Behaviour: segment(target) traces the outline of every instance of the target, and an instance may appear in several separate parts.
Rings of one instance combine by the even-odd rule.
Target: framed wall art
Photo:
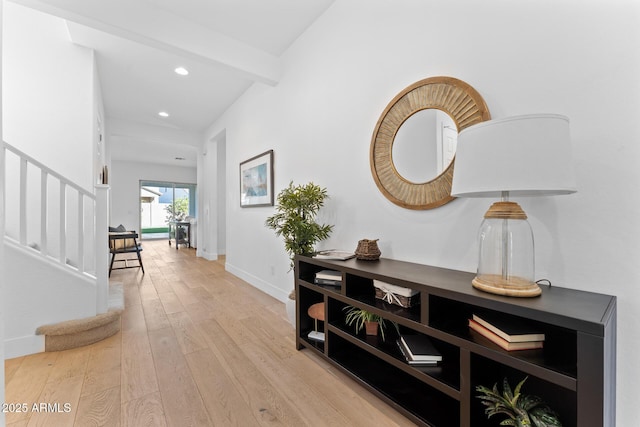
[[[240,207],[274,206],[273,162],[273,149],[265,152],[240,163]]]

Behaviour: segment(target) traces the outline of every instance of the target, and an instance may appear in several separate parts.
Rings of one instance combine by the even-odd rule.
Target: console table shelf
[[[615,425],[616,297],[556,287],[543,287],[542,296],[534,298],[513,298],[479,292],[470,285],[474,274],[394,260],[362,261],[357,260],[337,261],[296,256],[296,347],[318,353],[419,425],[440,427],[449,426],[476,427],[498,425],[494,420],[488,421],[474,388],[479,385],[492,386],[507,377],[513,386],[528,375],[523,392],[540,396],[558,413],[565,427],[598,427]],[[507,351],[469,330],[468,319],[483,312],[525,322],[545,334],[544,349]],[[423,367],[407,364],[395,343],[399,332],[426,335],[443,356],[443,361],[436,366]],[[386,320],[385,338],[367,336],[345,324],[345,309],[348,305],[365,309],[381,316]],[[375,298],[374,279],[419,291],[420,304],[405,308]],[[322,342],[307,337],[317,324],[306,314],[310,306],[323,301],[326,322],[318,322],[319,329],[326,334]],[[314,285],[315,274],[325,268],[341,272],[341,287]]]

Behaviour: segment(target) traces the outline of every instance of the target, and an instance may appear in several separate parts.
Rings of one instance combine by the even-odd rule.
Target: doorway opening
[[[196,184],[191,184],[157,181],[146,181],[140,180],[140,227],[142,239],[169,239],[169,222],[174,221],[195,221],[196,211]]]

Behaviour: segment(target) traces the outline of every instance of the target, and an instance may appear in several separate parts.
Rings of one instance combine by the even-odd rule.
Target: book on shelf
[[[402,343],[400,337],[396,342],[399,349],[406,362],[410,365],[419,366],[437,366],[439,361],[431,360],[414,360],[408,355],[407,350]]]
[[[424,335],[400,335],[399,342],[404,353],[408,361],[413,361],[436,362],[442,361],[442,355],[436,348],[428,337]]]
[[[469,319],[469,327],[474,331],[504,349],[508,351],[524,350],[539,349],[543,348],[544,341],[509,342],[483,326],[472,319]]]
[[[343,282],[329,279],[319,279],[317,278],[313,280],[316,285],[334,286],[339,287],[343,284],[341,283]]]
[[[336,260],[347,260],[355,257],[355,253],[350,251],[331,249],[333,250],[326,250],[320,251],[313,255],[313,258],[321,259]]]
[[[342,279],[342,273],[338,271],[334,270],[327,269],[319,271],[315,274],[315,278],[318,279],[336,280],[339,281]]]
[[[544,333],[519,320],[512,317],[506,317],[498,315],[493,315],[486,312],[481,315],[473,314],[473,320],[487,329],[509,342],[521,342],[544,341],[545,337]]]
[[[314,283],[320,285],[341,286],[342,282],[342,274],[338,271],[325,269],[320,271],[315,274]]]

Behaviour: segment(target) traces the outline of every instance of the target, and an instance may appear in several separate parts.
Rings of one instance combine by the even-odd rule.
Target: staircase
[[[96,185],[93,192],[88,191],[16,148],[4,142],[4,165],[0,165],[5,174],[5,198],[6,202],[4,247],[5,267],[5,357],[10,358],[43,351],[53,351],[94,342],[118,331],[123,304],[121,287],[110,286],[108,278],[108,207],[109,185]]]
[[[45,336],[45,351],[57,351],[69,349],[91,344],[116,334],[120,329],[121,314],[124,308],[123,301],[122,284],[117,283],[110,285],[109,307],[108,312],[85,318],[64,321],[54,324],[37,327],[36,334]]]

